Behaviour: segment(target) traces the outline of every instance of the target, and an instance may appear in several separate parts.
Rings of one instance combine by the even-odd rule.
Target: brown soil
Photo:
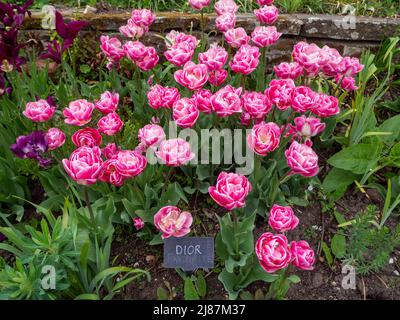
[[[321,239],[328,243],[336,230],[337,223],[329,213],[322,213],[319,203],[315,203],[307,208],[297,208],[297,213],[301,222],[296,230],[288,234],[289,240],[295,240],[306,239],[319,255],[314,271],[302,271],[296,270],[296,274],[301,278],[301,283],[292,286],[288,293],[287,298],[293,300],[319,300],[323,299],[338,300],[379,299],[398,299],[400,295],[400,276],[395,276],[395,269],[400,270],[400,251],[393,252],[394,263],[388,265],[377,274],[373,274],[362,277],[357,275],[356,282],[358,287],[354,290],[350,289],[346,290],[342,288],[341,261],[335,261],[333,268],[329,268],[325,260],[324,255],[319,249]],[[149,271],[152,277],[150,282],[143,281],[129,285],[118,299],[157,299],[157,287],[165,287],[164,281],[168,281],[174,289],[175,295],[174,299],[183,299],[183,282],[179,275],[172,269],[165,269],[162,265],[162,246],[151,246],[136,237],[135,232],[124,236],[122,241],[115,241],[113,247],[113,255],[117,258],[115,263],[127,266],[142,268]],[[337,209],[348,219],[354,218],[355,214],[373,202],[365,194],[349,191],[336,205]],[[206,274],[207,288],[207,295],[205,299],[226,299],[227,295],[222,285],[217,279],[219,270]],[[260,217],[256,224],[255,237],[257,237],[267,229],[267,224]],[[262,283],[255,283],[246,289],[253,294],[259,289],[266,289],[266,285]],[[380,197],[375,197],[374,202],[377,206],[382,206]],[[203,217],[208,221],[212,215],[208,215]],[[207,232],[209,236],[213,234],[212,230]]]

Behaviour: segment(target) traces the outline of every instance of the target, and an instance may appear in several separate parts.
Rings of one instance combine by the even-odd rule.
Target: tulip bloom
[[[51,128],[47,131],[46,136],[46,138],[49,150],[54,150],[60,147],[64,144],[66,139],[65,135],[60,129],[56,128]]]
[[[252,132],[248,135],[247,140],[249,147],[256,153],[260,155],[264,156],[278,148],[280,141],[281,130],[280,130],[279,126],[272,122],[266,123],[264,121],[258,124],[253,127]]]
[[[220,172],[215,186],[211,186],[208,191],[210,195],[216,203],[228,210],[232,210],[238,208],[244,207],[246,203],[245,202],[248,195],[252,189],[252,187],[250,183],[246,177],[233,173]]]
[[[187,164],[190,160],[194,158],[195,154],[191,152],[190,148],[190,144],[186,141],[182,139],[178,138],[179,139],[174,139],[166,140],[162,141],[156,153],[156,155],[162,162],[168,166],[176,167]]]
[[[206,83],[208,79],[208,70],[206,64],[196,64],[190,61],[184,65],[183,70],[177,70],[174,75],[176,82],[190,90],[198,90],[202,88]]]
[[[292,259],[292,254],[288,247],[288,243],[287,238],[283,235],[274,235],[268,232],[261,235],[261,236],[257,241],[255,247],[255,251],[261,265],[264,270],[268,273],[272,273],[285,268],[288,267]]]
[[[190,228],[193,222],[192,215],[188,212],[182,211],[178,208],[174,206],[167,206],[162,208],[155,214],[154,219],[154,224],[158,230],[162,231],[162,238],[165,239],[171,237],[182,237],[190,233]]]
[[[64,108],[63,114],[65,118],[65,123],[72,125],[78,126],[82,126],[86,124],[91,121],[92,113],[95,107],[93,103],[91,103],[86,100],[81,99],[74,101],[70,102],[68,108]]]
[[[288,166],[292,169],[292,173],[301,175],[305,177],[312,177],[318,174],[319,169],[318,164],[318,155],[314,152],[312,148],[304,144],[301,144],[295,141],[293,141],[289,149],[285,151],[285,156],[287,160]]]
[[[56,109],[56,106],[50,104],[48,101],[42,99],[34,102],[28,102],[23,113],[27,118],[34,122],[43,122],[47,121],[51,119],[55,113]]]
[[[183,128],[189,128],[194,126],[199,116],[199,111],[194,101],[188,98],[183,98],[175,102],[173,106],[173,120],[176,120],[177,125]]]
[[[99,148],[95,147],[91,148],[86,146],[84,146],[77,149],[70,155],[69,159],[63,159],[62,163],[65,169],[69,176],[79,184],[86,185],[90,185],[96,183],[98,177],[101,171],[103,162],[101,158],[101,152]]]
[[[292,230],[296,228],[299,223],[299,219],[294,213],[293,209],[288,206],[284,206],[274,205],[271,209],[268,222],[271,227],[275,230],[279,232],[284,232]]]

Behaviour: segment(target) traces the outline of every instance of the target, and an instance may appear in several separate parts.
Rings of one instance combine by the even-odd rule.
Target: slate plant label
[[[193,271],[199,268],[210,269],[214,267],[214,239],[211,237],[186,237],[178,238],[170,237],[165,240],[164,245],[164,267],[169,268],[180,268],[186,271]]]

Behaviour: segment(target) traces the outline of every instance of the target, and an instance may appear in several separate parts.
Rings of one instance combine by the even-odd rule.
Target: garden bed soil
[[[289,232],[289,239],[306,239],[318,254],[315,269],[311,271],[295,271],[301,279],[301,283],[292,286],[288,293],[287,298],[293,300],[360,300],[365,299],[382,300],[395,300],[400,296],[400,276],[395,275],[400,269],[400,251],[396,251],[390,256],[394,259],[392,264],[388,264],[378,273],[356,278],[356,289],[343,289],[341,285],[343,277],[340,261],[335,261],[333,269],[329,268],[322,253],[318,249],[322,238],[328,244],[336,229],[337,223],[329,213],[322,213],[320,203],[316,202],[305,208],[297,208],[297,213],[301,222],[296,230]],[[143,280],[138,283],[134,283],[127,286],[124,292],[119,295],[117,299],[157,299],[157,289],[161,287],[166,288],[164,282],[168,281],[176,294],[175,299],[183,299],[183,281],[174,269],[167,269],[162,266],[163,255],[161,246],[150,246],[145,242],[141,240],[133,233],[120,235],[113,244],[112,253],[116,259],[115,264],[146,269],[151,275],[151,282]],[[337,210],[341,212],[347,220],[353,218],[359,212],[365,209],[367,205],[374,203],[379,207],[383,206],[380,197],[372,194],[368,198],[365,194],[352,190],[336,203]],[[218,279],[218,272],[210,272],[206,274],[207,290],[206,300],[227,299],[227,295],[221,283]],[[259,217],[257,221],[254,233],[256,238],[267,230],[267,223]],[[259,289],[265,289],[266,285],[261,282],[257,282],[245,289],[253,294]],[[210,215],[198,217],[206,221],[210,220]],[[208,231],[209,236],[218,231]]]

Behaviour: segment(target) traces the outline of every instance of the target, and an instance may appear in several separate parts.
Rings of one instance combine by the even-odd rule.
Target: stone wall
[[[319,45],[327,45],[337,48],[343,55],[359,55],[362,49],[368,48],[375,50],[385,38],[400,34],[400,19],[393,19],[362,17],[357,17],[353,22],[344,16],[314,15],[300,14],[288,15],[282,14],[276,24],[278,30],[284,34],[279,42],[269,50],[268,58],[271,63],[289,59],[293,45],[300,40],[317,43]],[[147,36],[142,40],[146,43],[153,45],[161,52],[164,48],[164,42],[159,36],[171,30],[176,30],[196,33],[200,32],[200,14],[194,14],[172,12],[168,13],[159,13]],[[83,33],[89,33],[89,38],[93,40],[98,39],[101,34],[118,34],[118,28],[126,22],[130,15],[129,11],[98,13],[93,12],[87,13],[81,11],[63,10],[63,14],[66,20],[77,19],[89,21],[91,25]],[[50,32],[41,28],[42,13],[38,12],[33,12],[31,17],[26,19],[23,34],[27,37],[33,37],[43,44],[47,41]],[[250,33],[258,23],[253,14],[239,14],[237,20],[237,27],[243,27]],[[221,37],[215,30],[215,15],[205,15],[206,23],[206,31],[210,33],[211,38]],[[87,45],[95,46],[94,40]]]

